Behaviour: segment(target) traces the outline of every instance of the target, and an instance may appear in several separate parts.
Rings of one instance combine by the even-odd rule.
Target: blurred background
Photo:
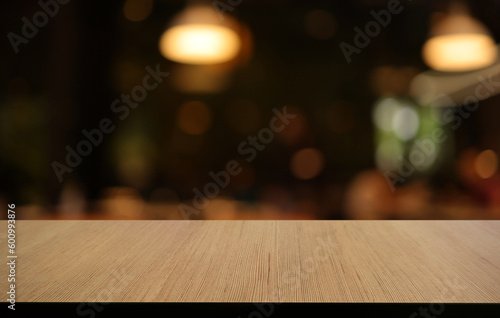
[[[498,56],[500,37],[500,1],[360,0],[318,1],[280,0],[233,0],[205,1],[155,0],[66,1],[40,0],[2,2],[0,66],[0,205],[16,204],[17,219],[500,219],[500,178],[497,165],[500,148],[500,61]],[[290,119],[276,116],[286,111]]]

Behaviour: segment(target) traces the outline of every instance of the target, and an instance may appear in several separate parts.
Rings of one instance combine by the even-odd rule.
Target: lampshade
[[[424,45],[422,54],[425,62],[432,68],[436,70],[449,72],[468,71],[485,67],[494,63],[497,57],[497,50],[495,43],[487,29],[481,22],[471,16],[468,11],[466,6],[460,2],[455,2],[450,5],[448,12],[436,17],[434,22],[431,27],[430,36]]]
[[[197,3],[189,5],[178,15],[173,19],[170,25],[162,35],[159,42],[159,47],[161,54],[166,58],[178,62],[188,64],[199,64],[197,65],[222,63],[234,59],[238,54],[241,48],[241,40],[238,34],[238,26],[235,20],[226,15],[222,21],[212,6]]]

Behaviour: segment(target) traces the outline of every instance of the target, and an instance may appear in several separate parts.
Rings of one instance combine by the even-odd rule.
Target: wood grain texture
[[[425,302],[431,303],[478,302],[500,302],[500,221],[17,221],[17,301],[74,302],[312,302]],[[1,267],[1,290],[7,290],[7,265]],[[6,235],[2,235],[0,242],[6,252]],[[7,222],[2,220],[0,231],[6,233]]]

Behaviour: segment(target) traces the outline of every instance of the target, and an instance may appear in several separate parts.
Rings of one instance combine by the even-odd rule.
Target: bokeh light
[[[493,12],[499,12],[500,2],[493,0],[486,5],[471,1],[415,2],[391,18],[382,12],[388,10],[380,0],[350,2],[322,1],[298,5],[284,0],[279,7],[269,2],[207,1],[122,0],[95,3],[81,2],[76,9],[61,9],[53,27],[31,38],[41,26],[42,15],[26,15],[26,26],[14,23],[33,8],[14,1],[6,2],[4,12],[13,32],[31,41],[17,41],[9,35],[11,53],[0,66],[4,87],[0,110],[0,202],[19,204],[21,218],[82,219],[122,218],[155,219],[185,219],[178,206],[182,203],[192,207],[195,197],[210,181],[225,185],[193,219],[419,219],[491,219],[500,217],[499,126],[500,107],[499,59],[480,69],[465,59],[496,55],[500,35]],[[233,159],[241,169],[226,181],[213,179],[211,172],[223,171]],[[451,12],[449,4],[461,2],[467,6],[466,13]]]
[[[222,26],[206,24],[187,24],[173,27],[169,29],[161,36],[160,43],[160,51],[163,56],[174,61],[189,64],[214,64],[226,62],[236,57],[241,47],[241,41],[236,32],[228,28]]]
[[[418,131],[419,125],[419,118],[417,112],[412,107],[404,105],[397,110],[392,118],[392,128],[397,136],[402,140],[406,141],[414,137]]]
[[[290,168],[292,173],[296,178],[305,180],[314,178],[323,170],[324,166],[324,157],[322,153],[317,149],[313,148],[307,148],[297,151],[292,157],[290,163]]]
[[[304,114],[300,110],[295,107],[287,107],[287,113],[291,114],[296,115],[289,123],[286,128],[278,132],[279,138],[286,144],[290,146],[298,144],[305,139],[309,131],[309,127],[308,120]]]
[[[373,113],[373,118],[375,126],[380,129],[388,132],[392,130],[392,123],[393,117],[397,111],[399,107],[399,103],[396,99],[392,98],[387,98],[380,101],[375,105]]]
[[[423,50],[423,55],[424,59],[429,66],[437,70],[444,71],[467,71],[484,67],[490,65],[496,60],[497,54],[497,49],[493,40],[490,36],[482,34],[453,34],[435,37],[428,40],[425,44]]]
[[[497,172],[498,166],[498,158],[495,152],[491,150],[485,150],[478,154],[474,162],[475,170],[479,177],[486,179],[491,177]]]
[[[99,203],[100,209],[106,216],[124,219],[140,219],[145,206],[142,198],[139,192],[135,189],[128,187],[112,187],[104,189],[102,198]]]
[[[123,7],[123,11],[125,18],[131,21],[135,22],[139,22],[145,20],[151,13],[153,6],[153,0],[126,0]]]
[[[498,48],[496,48],[495,42],[486,26],[480,21],[472,16],[468,5],[463,1],[450,1],[447,6],[445,12],[436,12],[431,17],[432,24],[430,30],[430,37],[423,46],[422,53],[424,61],[432,68],[439,71],[454,72],[468,71],[485,67],[495,62],[498,54]]]
[[[393,201],[391,192],[383,175],[379,171],[369,170],[358,173],[347,188],[344,207],[350,219],[380,220],[388,218],[392,212],[393,208]]]

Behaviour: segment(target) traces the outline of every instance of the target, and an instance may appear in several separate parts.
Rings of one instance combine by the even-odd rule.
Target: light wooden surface
[[[184,302],[430,302],[500,302],[500,221],[17,221],[17,301],[74,302]],[[0,290],[7,290],[7,265],[1,267]],[[6,252],[6,235],[1,234],[0,244]],[[1,221],[0,233],[6,233],[7,221]]]

